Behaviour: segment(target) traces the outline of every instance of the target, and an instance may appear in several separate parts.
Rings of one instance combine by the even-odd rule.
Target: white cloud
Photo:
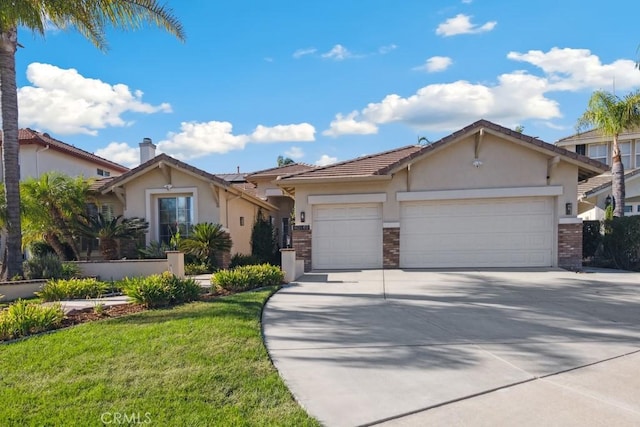
[[[378,53],[382,55],[388,54],[389,53],[396,49],[397,49],[397,45],[393,44],[388,45],[382,46],[378,48]]]
[[[122,118],[125,113],[137,113],[150,114],[160,112],[171,112],[171,106],[166,103],[155,106],[142,101],[143,92],[137,90],[132,92],[125,84],[112,85],[96,79],[86,78],[73,69],[62,69],[52,65],[32,62],[27,68],[27,78],[32,85],[18,88],[18,97],[20,109],[20,126],[43,128],[59,134],[83,134],[96,135],[99,128],[128,126],[133,123]]]
[[[462,14],[459,14],[454,17],[448,19],[444,22],[438,25],[436,30],[436,34],[446,37],[462,34],[477,34],[493,30],[498,23],[495,21],[489,21],[480,26],[476,24],[471,24],[471,16]]]
[[[278,142],[301,141],[315,141],[315,128],[311,125],[307,123],[300,123],[302,124],[279,125],[272,127],[267,127],[262,125],[258,125],[250,137],[250,141],[263,143]]]
[[[412,95],[405,97],[395,94],[388,95],[378,102],[371,103],[359,111],[354,111],[345,117],[337,115],[330,128],[322,133],[331,136],[359,133],[364,129],[377,129],[381,124],[402,123],[416,128],[437,131],[448,131],[460,128],[481,118],[493,120],[510,127],[520,124],[527,120],[546,121],[563,117],[558,102],[548,97],[549,93],[563,91],[592,90],[610,86],[615,76],[616,88],[626,90],[640,86],[640,74],[634,68],[633,60],[617,60],[610,64],[602,64],[599,58],[588,50],[553,48],[547,52],[531,51],[524,54],[515,52],[508,53],[508,58],[534,65],[542,71],[541,76],[522,71],[515,71],[498,76],[495,83],[474,83],[461,80],[449,83],[433,84],[421,88]]]
[[[347,134],[358,134],[362,135],[371,134],[375,134],[379,131],[375,124],[364,121],[357,121],[356,118],[359,114],[356,110],[345,116],[339,113],[336,117],[330,124],[330,128],[324,131],[323,130],[323,135],[335,137]]]
[[[297,59],[307,55],[311,55],[317,52],[317,48],[302,48],[304,49],[299,49],[294,52],[292,56]]]
[[[526,53],[511,52],[506,56],[510,59],[530,63],[540,68],[545,72],[550,83],[550,90],[567,91],[573,91],[583,89],[609,89],[615,81],[616,88],[625,90],[637,87],[640,83],[640,73],[634,69],[635,65],[634,61],[621,59],[609,64],[602,64],[601,60],[588,49],[559,48],[555,47],[547,52],[536,50],[531,50]]]
[[[414,70],[421,71],[425,71],[430,73],[441,72],[446,70],[453,62],[450,57],[438,56],[434,56],[427,59],[424,65],[412,68]]]
[[[332,59],[338,61],[340,61],[354,56],[349,50],[340,44],[336,44],[331,50],[321,55],[324,59]]]
[[[95,152],[96,155],[128,167],[133,167],[138,165],[140,159],[139,150],[128,145],[127,143],[111,142],[107,147],[99,149]]]
[[[244,149],[248,143],[259,143],[305,141],[314,141],[315,128],[311,125],[306,123],[269,127],[258,125],[251,135],[242,134],[234,135],[232,123],[227,122],[211,121],[209,122],[182,122],[180,132],[168,134],[166,139],[158,143],[158,149],[163,152],[182,160],[192,159],[216,153],[221,154],[231,151]]]
[[[296,160],[300,159],[304,157],[304,151],[299,147],[293,146],[288,150],[283,153],[288,157],[294,160]]]
[[[326,166],[337,162],[338,158],[330,156],[326,154],[323,154],[320,158],[320,159],[315,162],[315,165],[320,166]]]

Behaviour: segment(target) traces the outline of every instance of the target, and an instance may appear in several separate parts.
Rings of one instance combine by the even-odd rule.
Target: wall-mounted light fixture
[[[245,220],[244,222],[244,218],[242,215],[239,219],[240,223],[240,226],[244,226]]]
[[[573,213],[573,211],[572,207],[573,207],[571,202],[569,202],[565,204],[565,214],[568,215],[572,215]]]
[[[301,211],[300,214],[300,219],[301,223],[304,223],[306,219],[306,216],[304,211]]]
[[[612,203],[615,208],[615,204],[614,200],[616,200],[610,195],[608,195],[605,200],[605,209],[611,205],[612,205]]]

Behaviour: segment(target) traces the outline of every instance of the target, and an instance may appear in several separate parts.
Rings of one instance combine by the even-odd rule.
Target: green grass
[[[261,291],[239,294],[209,302],[196,302],[170,309],[148,311],[122,318],[90,323],[0,346],[0,425],[79,426],[103,425],[103,421],[114,425],[113,417],[119,414],[149,426],[303,425],[318,426],[318,422],[309,417],[294,400],[270,361],[262,341],[260,326],[261,309],[269,296],[275,291],[276,287]]]

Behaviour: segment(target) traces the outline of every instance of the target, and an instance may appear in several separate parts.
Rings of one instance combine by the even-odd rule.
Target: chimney
[[[139,145],[140,149],[140,164],[144,163],[152,159],[156,156],[155,149],[156,151],[156,146],[152,142],[152,138],[145,137]]]

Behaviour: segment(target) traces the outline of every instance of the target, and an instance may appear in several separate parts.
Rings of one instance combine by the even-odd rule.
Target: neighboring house
[[[582,221],[576,217],[578,182],[603,173],[608,168],[603,163],[484,120],[479,121],[428,146],[408,146],[283,177],[277,181],[282,189],[295,197],[296,210],[293,243],[298,259],[305,260],[305,269],[425,268],[454,267],[553,267],[580,268]]]
[[[251,254],[250,238],[253,224],[260,208],[268,214],[277,210],[275,206],[245,191],[218,177],[180,161],[165,154],[155,155],[155,147],[150,140],[140,143],[141,151],[141,165],[115,178],[104,180],[98,191],[118,205],[115,214],[122,214],[126,217],[143,217],[151,224],[146,237],[147,244],[153,241],[168,242],[178,229],[182,237],[187,237],[190,226],[202,222],[220,223],[228,230],[233,242],[232,253]]]
[[[83,176],[87,178],[99,178],[119,175],[130,170],[123,166],[76,147],[53,138],[48,133],[41,133],[27,128],[19,130],[19,156],[21,180],[31,177],[40,177],[44,172],[55,171],[64,173],[70,176]],[[0,161],[0,177],[3,176],[2,165]]]
[[[640,130],[625,132],[619,136],[619,144],[621,152],[621,158],[625,171],[625,185],[626,189],[625,206],[625,215],[640,215],[640,172]],[[604,218],[604,213],[607,205],[607,201],[611,201],[611,172],[607,172],[580,183],[578,190],[578,211],[579,217],[589,220],[600,220]],[[604,136],[597,130],[593,130],[577,134],[558,140],[555,145],[584,155],[607,164],[611,165],[612,138]]]

